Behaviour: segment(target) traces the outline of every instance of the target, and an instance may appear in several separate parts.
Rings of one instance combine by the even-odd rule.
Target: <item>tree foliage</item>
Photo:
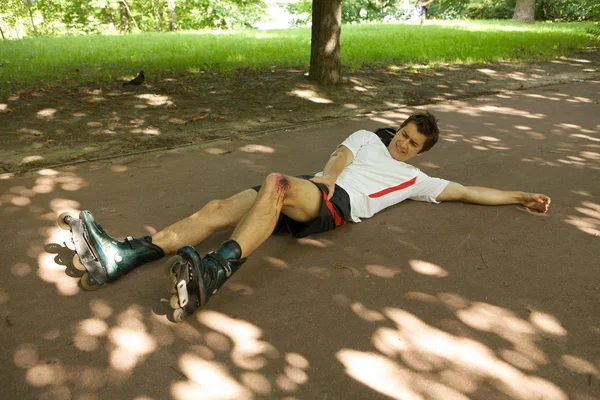
[[[516,0],[435,0],[429,5],[428,17],[442,19],[456,19],[460,18],[475,19],[512,19],[515,10]],[[394,1],[380,0],[344,0],[342,4],[342,22],[347,23],[382,21],[389,19],[402,20],[410,17],[412,11],[410,6],[415,0]],[[600,0],[536,0],[536,20],[576,21],[591,20],[600,20]],[[292,23],[296,25],[304,25],[310,23],[312,0],[301,0],[287,5],[288,12],[294,15]]]
[[[4,33],[11,29],[18,36],[40,34],[78,34],[101,33],[109,31],[129,32],[134,30],[145,31],[169,31],[169,22],[174,20],[174,29],[201,29],[205,28],[226,29],[249,27],[262,19],[266,12],[266,4],[262,0],[0,0],[0,27]],[[169,1],[175,4],[175,14],[171,14],[169,8]],[[29,9],[31,10],[32,18],[30,18]]]

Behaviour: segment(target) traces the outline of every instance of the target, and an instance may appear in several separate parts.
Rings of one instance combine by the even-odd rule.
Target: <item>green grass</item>
[[[286,30],[225,32],[206,32],[150,33],[126,35],[48,37],[6,41],[0,41],[0,95],[20,88],[53,86],[58,84],[77,85],[88,82],[107,83],[132,77],[142,67],[149,79],[156,79],[162,75],[199,73],[205,71],[227,74],[240,69],[260,71],[269,70],[274,66],[307,68],[310,58],[310,27]],[[585,32],[593,24],[581,23],[537,23],[533,26],[505,21],[461,21],[439,22],[431,21],[425,26],[410,24],[378,24],[346,25],[342,26],[342,59],[345,70],[358,70],[364,65],[387,66],[408,66],[416,64],[438,65],[444,63],[481,63],[499,61],[540,59],[564,54],[594,44]]]

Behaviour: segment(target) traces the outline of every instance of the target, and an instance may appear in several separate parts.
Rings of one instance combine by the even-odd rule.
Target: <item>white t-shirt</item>
[[[450,181],[442,179],[430,177],[415,167],[395,159],[391,155],[389,151],[378,136],[372,132],[364,130],[359,130],[348,137],[342,144],[352,151],[354,158],[353,162],[344,169],[337,179],[336,184],[343,188],[349,195],[351,207],[351,217],[354,222],[360,222],[362,218],[369,218],[378,212],[388,207],[408,199],[437,203],[436,199]],[[323,174],[319,171],[318,176]]]

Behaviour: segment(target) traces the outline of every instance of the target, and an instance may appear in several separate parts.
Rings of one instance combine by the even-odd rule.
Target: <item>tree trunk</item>
[[[515,10],[513,16],[513,20],[519,22],[529,23],[533,24],[535,21],[535,6],[536,0],[517,0]]]
[[[120,8],[121,29],[121,33],[125,33],[129,31],[129,27],[128,14],[126,5],[122,0],[119,4]]]
[[[311,51],[309,77],[311,80],[315,80],[323,84],[337,84],[341,79],[341,46],[340,42],[341,34],[341,0],[313,0],[312,21]]]
[[[134,23],[135,27],[139,30],[139,27],[129,8],[126,0],[121,0],[121,3],[124,4],[126,10],[128,15],[128,18],[132,20]]]
[[[2,37],[3,41],[4,40],[6,39],[3,31],[0,25],[0,33]]]
[[[163,29],[163,25],[162,20],[161,11],[159,8],[159,4],[156,4],[155,0],[152,0],[152,5],[154,13],[155,21],[157,29],[155,30],[160,31],[164,30]]]
[[[37,32],[33,17],[32,11],[31,8],[30,0],[26,0],[26,2],[25,2],[27,6],[31,22],[34,33],[37,37]]]
[[[108,0],[107,1],[104,10],[107,23],[113,27],[114,27],[114,19],[110,5]]]
[[[175,0],[167,0],[169,12],[169,31],[175,31],[176,27],[176,15],[175,4]]]

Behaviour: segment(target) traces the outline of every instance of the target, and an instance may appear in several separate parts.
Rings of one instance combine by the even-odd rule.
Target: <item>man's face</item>
[[[412,122],[401,128],[400,128],[388,146],[388,150],[393,158],[399,161],[405,162],[418,155],[426,141],[426,136],[418,132],[416,125]]]

